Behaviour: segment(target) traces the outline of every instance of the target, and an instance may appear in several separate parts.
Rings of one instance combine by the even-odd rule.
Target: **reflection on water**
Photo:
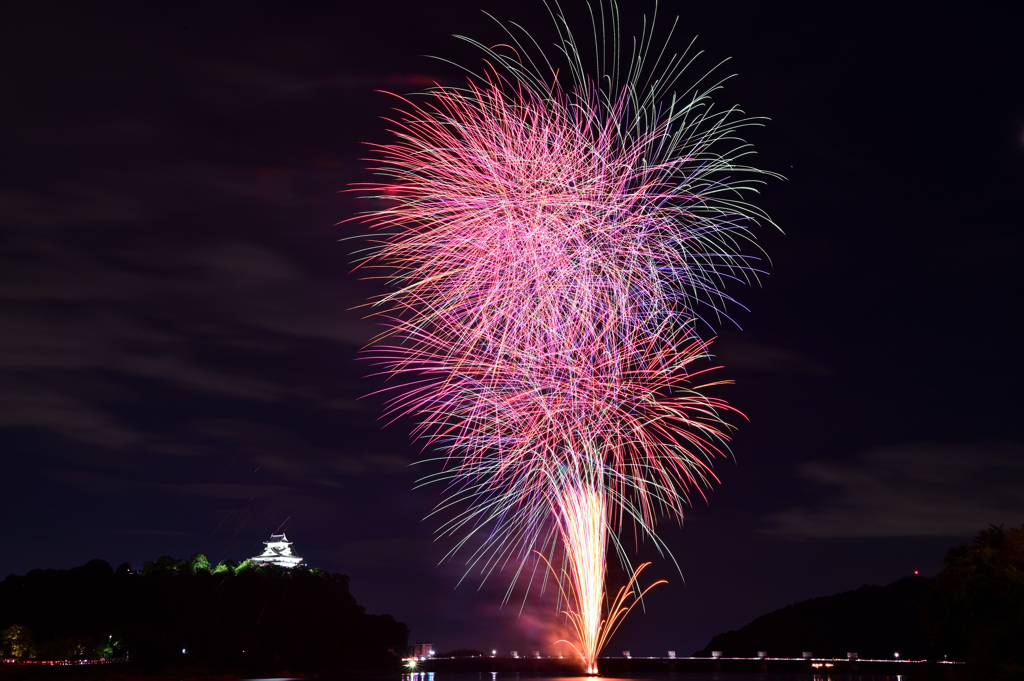
[[[402,675],[402,681],[434,681],[435,673],[433,672],[414,672],[412,673],[407,673]],[[463,676],[469,677],[473,677],[478,675],[472,674]],[[449,676],[455,676],[454,674]],[[497,674],[492,674],[493,676]]]
[[[597,677],[599,681],[778,681],[904,681],[904,675],[871,675],[824,673],[670,673],[634,674],[622,674]],[[416,672],[402,674],[402,681],[582,681],[595,678],[585,676],[571,677],[515,672],[441,673],[435,678],[435,672]]]
[[[796,673],[792,674],[746,673],[673,673],[624,674],[597,677],[598,681],[799,681],[904,681],[904,675],[867,675],[830,673],[822,674]],[[595,677],[566,677],[514,672],[442,673],[435,678],[435,672],[415,672],[401,674],[401,681],[584,681]],[[244,681],[305,681],[291,677],[276,679],[249,679]],[[321,677],[320,681],[352,681],[351,678],[342,678]],[[391,677],[378,677],[378,679],[395,678]]]

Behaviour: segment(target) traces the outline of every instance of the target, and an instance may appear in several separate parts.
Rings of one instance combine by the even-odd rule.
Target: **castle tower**
[[[288,541],[285,533],[272,534],[269,541],[263,542],[265,546],[263,553],[250,559],[255,563],[275,565],[281,567],[292,568],[302,564],[302,558],[295,555],[292,549],[293,542]]]

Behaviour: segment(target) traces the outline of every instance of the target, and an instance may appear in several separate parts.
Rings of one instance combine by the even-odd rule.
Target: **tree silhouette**
[[[237,566],[226,560],[211,571],[208,558],[198,553],[188,561],[163,556],[146,563],[141,573],[119,568],[117,572],[101,560],[70,570],[34,570],[24,576],[11,575],[0,584],[0,616],[5,654],[26,658],[34,652],[51,659],[130,653],[132,661],[157,664],[179,663],[225,665],[261,673],[285,669],[295,672],[380,671],[396,669],[407,644],[408,628],[388,615],[369,615],[350,593],[348,576],[303,568],[286,569],[244,562]]]
[[[991,525],[976,536],[971,544],[949,549],[945,559],[945,568],[935,579],[924,609],[924,623],[935,645],[950,658],[966,659],[968,677],[996,681],[1024,678],[1024,526],[1005,530],[1002,525]]]

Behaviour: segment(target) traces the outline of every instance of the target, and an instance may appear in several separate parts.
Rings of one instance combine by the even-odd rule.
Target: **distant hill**
[[[165,556],[146,563],[141,573],[124,564],[115,571],[105,561],[95,560],[71,570],[33,570],[23,576],[10,575],[0,583],[0,653],[24,659],[123,658],[127,655],[133,664],[164,665],[219,665],[247,675],[267,676],[285,669],[303,673],[364,671],[389,672],[400,668],[400,656],[406,652],[408,628],[388,615],[369,615],[350,593],[348,576],[300,567],[288,569],[246,561],[238,565],[226,560],[214,568],[201,553],[179,561]]]
[[[710,655],[711,650],[722,651],[724,656],[753,656],[759,651],[766,651],[770,657],[799,657],[803,651],[811,651],[815,656],[844,657],[849,652],[856,652],[862,658],[891,658],[897,650],[903,658],[934,659],[936,654],[928,642],[920,621],[921,605],[932,580],[909,575],[886,586],[865,585],[855,590],[800,602],[761,616],[739,629],[714,636],[704,649],[696,652],[696,656]]]

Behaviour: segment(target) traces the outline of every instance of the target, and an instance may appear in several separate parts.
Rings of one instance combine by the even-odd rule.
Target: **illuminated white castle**
[[[282,567],[288,568],[292,568],[302,564],[302,558],[293,554],[292,542],[288,541],[285,533],[280,534],[272,534],[269,541],[264,542],[265,548],[262,554],[250,558],[253,562],[261,564],[271,564]]]

